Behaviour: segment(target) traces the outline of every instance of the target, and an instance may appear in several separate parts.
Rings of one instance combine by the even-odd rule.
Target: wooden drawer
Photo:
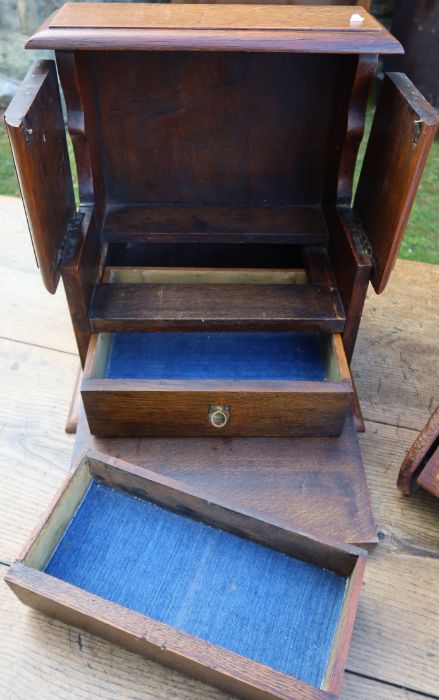
[[[74,626],[78,626],[242,698],[280,700],[333,700],[339,695],[366,562],[366,553],[354,547],[307,535],[286,525],[282,519],[271,523],[244,508],[231,509],[211,493],[91,451],[79,460],[20,556],[7,573],[6,582],[24,603]]]
[[[93,336],[90,344],[81,391],[91,433],[103,436],[303,436],[340,434],[354,394],[340,334],[273,332],[206,332],[102,333]]]

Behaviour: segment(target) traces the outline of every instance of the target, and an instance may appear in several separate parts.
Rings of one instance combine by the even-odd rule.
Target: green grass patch
[[[20,192],[12,157],[8,138],[6,134],[3,125],[0,130],[0,195],[20,196]]]

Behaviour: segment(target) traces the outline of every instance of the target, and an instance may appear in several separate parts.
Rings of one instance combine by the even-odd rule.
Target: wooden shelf
[[[273,207],[177,206],[143,205],[114,208],[107,213],[103,228],[104,239],[111,242],[135,241],[140,242],[154,241],[209,242],[255,242],[266,243],[321,244],[327,241],[327,231],[324,217],[319,207],[297,206]]]
[[[175,329],[186,330],[220,329],[225,330],[293,330],[339,332],[343,331],[345,316],[338,292],[328,285],[312,284],[275,285],[189,284],[100,284],[96,289],[90,315],[90,324],[93,332],[110,331],[131,331]]]

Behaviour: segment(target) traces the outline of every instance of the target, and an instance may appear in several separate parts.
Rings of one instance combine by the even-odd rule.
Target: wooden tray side
[[[151,471],[95,451],[91,450],[86,453],[85,460],[92,476],[109,486],[135,492],[167,508],[190,516],[212,525],[232,532],[332,571],[343,576],[349,576],[353,573],[359,557],[365,557],[366,553],[360,548],[346,544],[342,544],[328,537],[320,539],[289,526],[280,519],[276,522],[265,518],[258,513],[243,509],[235,510],[223,503],[211,493],[201,488],[188,485],[176,479],[164,476]]]
[[[257,515],[232,510],[211,498],[210,494],[183,485],[176,481],[95,452],[91,452],[79,459],[75,470],[68,478],[21,555],[24,559],[13,564],[6,576],[6,582],[24,603],[69,624],[78,626],[187,674],[245,698],[256,700],[332,700],[337,697],[339,685],[333,679],[341,675],[355,615],[357,599],[350,591],[358,589],[365,553],[357,548],[329,541],[321,542],[296,530],[261,520]],[[246,537],[351,578],[335,642],[335,650],[331,662],[330,680],[325,681],[326,690],[322,690],[167,625],[103,599],[40,571],[80,501],[91,478],[95,478],[109,486],[129,490],[166,507]]]
[[[23,603],[47,615],[58,619],[67,624],[78,627],[134,652],[235,695],[250,700],[335,700],[336,695],[308,685],[274,670],[185,633],[174,628],[88,593],[76,587],[16,562],[10,568],[5,578],[6,583]]]
[[[5,113],[5,122],[13,153],[18,178],[35,253],[45,285],[49,292],[55,293],[60,276],[59,263],[63,253],[63,246],[73,226],[76,208],[62,110],[54,61],[38,61],[30,70]]]

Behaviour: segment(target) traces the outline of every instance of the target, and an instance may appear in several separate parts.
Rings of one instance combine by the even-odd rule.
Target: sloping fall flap
[[[373,263],[372,283],[376,292],[381,293],[385,288],[396,260],[418,187],[439,120],[438,112],[429,104],[405,75],[400,73],[385,74],[353,206],[360,219],[367,238]]]
[[[60,276],[59,265],[63,245],[76,210],[72,179],[66,140],[66,135],[54,61],[42,60],[32,66],[4,115],[5,119],[35,253],[45,285],[49,292],[55,293]]]

